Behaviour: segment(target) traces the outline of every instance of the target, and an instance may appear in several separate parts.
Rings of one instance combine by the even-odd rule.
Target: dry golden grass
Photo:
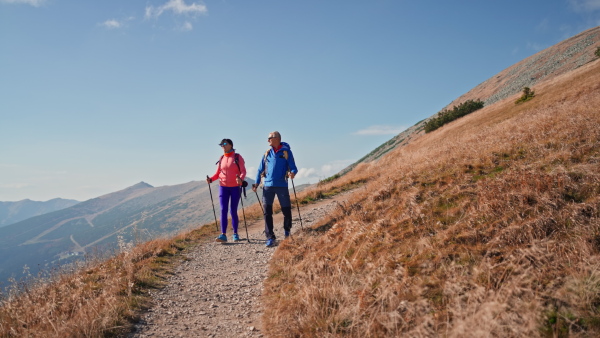
[[[214,222],[192,231],[186,231],[172,238],[157,239],[133,246],[121,243],[121,254],[109,259],[90,259],[84,266],[71,271],[58,271],[51,281],[36,279],[27,284],[14,284],[11,291],[0,300],[0,337],[89,337],[120,336],[131,330],[132,324],[149,302],[148,290],[161,287],[173,267],[182,257],[179,253],[186,248],[214,238]],[[360,184],[344,179],[327,185],[323,185],[301,193],[297,196],[305,204],[329,196]],[[245,207],[244,212],[247,220],[263,218],[260,204]]]
[[[536,98],[516,106],[514,97],[477,111],[388,154],[378,162],[359,166],[338,180],[367,183],[327,219],[290,241],[282,242],[272,259],[263,297],[265,311],[263,322],[268,336],[311,337],[336,336],[367,337],[396,336],[481,336],[504,337],[541,336],[600,336],[600,67],[599,61],[535,87]]]
[[[270,336],[503,336],[597,336],[600,332],[600,113],[600,61],[534,88],[537,97],[516,107],[513,97],[460,119],[432,133],[415,138],[408,146],[398,149],[374,164],[360,164],[350,173],[297,194],[302,205],[360,186],[356,193],[323,222],[297,236],[295,241],[283,241],[276,253],[265,288],[265,329]],[[53,283],[32,283],[3,299],[0,308],[0,337],[103,336],[126,333],[139,310],[148,303],[147,290],[161,285],[172,264],[180,258],[177,252],[213,236],[214,223],[169,239],[159,239],[128,248],[115,258],[90,263],[85,269],[58,275]],[[244,208],[247,220],[263,217],[259,204]]]
[[[120,335],[130,330],[132,321],[148,303],[147,289],[160,287],[173,264],[181,257],[178,252],[213,235],[211,225],[207,225],[197,230],[186,232],[169,239],[159,239],[133,246],[124,246],[120,254],[111,259],[90,261],[86,267],[78,269],[74,272],[59,272],[52,282],[44,282],[39,280],[14,290],[0,302],[0,337],[99,337]]]
[[[58,271],[51,281],[36,279],[26,285],[15,283],[11,291],[0,300],[0,337],[97,337],[123,335],[130,331],[133,323],[149,302],[148,289],[161,287],[172,268],[182,256],[177,254],[186,248],[214,238],[214,223],[209,223],[196,230],[183,232],[172,238],[157,239],[136,245],[121,245],[121,254],[109,259],[90,259],[84,266],[71,271]],[[329,184],[325,184],[297,194],[303,205],[356,186],[363,182],[349,181],[345,178]],[[262,218],[262,210],[258,203],[244,208],[245,218],[249,220]],[[276,212],[281,209],[277,205]]]

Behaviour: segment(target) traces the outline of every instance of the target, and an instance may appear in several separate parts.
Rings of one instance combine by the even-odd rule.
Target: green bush
[[[535,95],[535,92],[528,87],[524,87],[522,96],[517,100],[516,99],[515,104],[517,104],[531,100]]]
[[[332,176],[324,179],[319,182],[319,184],[323,184],[328,183],[342,176],[340,174],[336,174]]]
[[[600,58],[600,47],[598,47],[595,52],[595,55]]]
[[[437,117],[433,118],[426,122],[424,128],[426,133],[428,133],[439,128],[444,125],[457,119],[461,117],[471,113],[479,109],[483,108],[484,102],[478,99],[477,101],[469,100],[457,106],[455,106],[450,110],[445,110],[440,112]]]

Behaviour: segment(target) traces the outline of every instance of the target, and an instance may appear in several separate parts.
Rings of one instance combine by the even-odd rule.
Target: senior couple
[[[298,171],[289,144],[281,141],[281,136],[279,132],[275,131],[268,135],[269,148],[262,157],[252,189],[255,193],[262,180],[263,182],[263,197],[265,230],[267,247],[275,246],[276,238],[273,229],[273,204],[277,195],[284,217],[284,234],[286,239],[290,234],[292,223],[292,208],[288,186],[287,177],[293,179]],[[231,214],[233,232],[232,241],[239,241],[238,229],[239,221],[237,213],[238,203],[241,197],[241,189],[246,173],[245,162],[241,155],[236,153],[231,139],[223,139],[219,144],[223,150],[223,154],[218,162],[218,166],[214,175],[206,178],[209,184],[218,179],[220,183],[219,198],[221,209],[221,234],[216,238],[217,242],[227,242],[228,210]]]

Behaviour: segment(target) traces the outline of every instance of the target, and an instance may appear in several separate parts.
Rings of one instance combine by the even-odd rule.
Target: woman
[[[227,231],[228,219],[227,215],[229,208],[231,211],[232,224],[233,232],[233,241],[239,241],[238,228],[239,221],[237,213],[238,204],[241,196],[241,186],[246,175],[245,162],[241,155],[237,154],[233,148],[233,142],[229,139],[223,139],[219,144],[223,149],[224,153],[217,163],[218,165],[216,173],[211,177],[206,179],[209,184],[218,179],[220,183],[219,197],[221,209],[221,234],[215,240],[222,243],[227,242],[226,229]]]

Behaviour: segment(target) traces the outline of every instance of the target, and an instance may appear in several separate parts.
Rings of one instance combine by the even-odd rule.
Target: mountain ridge
[[[452,101],[438,112],[408,128],[384,143],[354,163],[340,171],[340,175],[347,173],[359,164],[376,161],[388,152],[405,145],[425,134],[424,129],[425,123],[438,116],[440,112],[458,105],[468,100],[482,100],[486,106],[506,98],[517,95],[526,87],[533,87],[539,83],[558,77],[593,61],[597,58],[594,54],[595,49],[600,47],[600,25],[584,31],[572,37],[568,38],[533,55],[503,70]]]
[[[19,222],[26,219],[47,213],[67,208],[80,203],[80,201],[58,198],[54,198],[47,201],[34,201],[30,199],[25,199],[14,202],[0,202],[0,227],[2,227]]]
[[[118,191],[87,200],[67,208],[33,217],[0,228],[0,283],[10,277],[18,277],[24,266],[38,266],[40,271],[46,271],[53,267],[74,262],[93,252],[110,252],[116,249],[119,240],[127,242],[141,241],[171,234],[208,222],[214,218],[208,186],[204,181],[192,181],[176,185],[155,187],[143,181]],[[255,194],[248,194],[246,204],[250,205],[256,201]],[[219,210],[218,202],[214,209]]]

